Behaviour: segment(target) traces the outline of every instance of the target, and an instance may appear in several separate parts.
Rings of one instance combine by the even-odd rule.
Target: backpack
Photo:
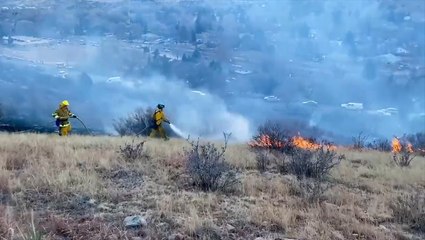
[[[156,129],[159,127],[156,123],[155,116],[157,112],[158,111],[155,111],[152,116],[150,120],[150,124],[151,128]]]

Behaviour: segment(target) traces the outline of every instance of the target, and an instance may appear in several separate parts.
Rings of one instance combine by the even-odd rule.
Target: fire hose
[[[136,136],[139,136],[140,135],[148,129],[151,128],[155,127],[151,125],[145,123],[146,127],[141,131],[136,134]],[[173,125],[169,122],[166,122],[171,125]]]
[[[89,135],[93,135],[90,130],[89,130],[81,119],[75,116],[74,118],[78,120],[83,126]],[[56,121],[51,121],[54,122]]]
[[[87,131],[89,135],[93,135],[89,130],[81,119],[77,117],[75,117],[84,127],[86,131]]]
[[[143,130],[136,134],[136,136],[140,135],[145,131],[151,127],[150,125],[146,125],[146,126]]]

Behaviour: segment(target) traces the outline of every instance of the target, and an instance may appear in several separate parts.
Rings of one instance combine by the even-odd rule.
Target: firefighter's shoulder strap
[[[153,119],[156,120],[158,120],[156,118],[158,113],[160,113],[160,110],[159,109],[155,110],[155,111],[152,116]]]

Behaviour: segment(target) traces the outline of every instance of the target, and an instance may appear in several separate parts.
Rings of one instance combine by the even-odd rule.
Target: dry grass
[[[409,168],[398,168],[392,161],[391,154],[371,151],[359,152],[340,150],[347,157],[333,171],[328,183],[330,187],[325,193],[323,203],[310,204],[301,196],[294,194],[294,177],[271,172],[259,173],[256,169],[255,155],[244,145],[231,145],[226,153],[226,160],[240,171],[239,177],[241,181],[238,191],[229,194],[200,192],[188,184],[184,167],[186,162],[183,150],[191,146],[186,142],[173,139],[167,142],[149,139],[138,139],[134,142],[146,140],[143,150],[145,157],[128,162],[120,156],[119,148],[133,139],[108,137],[86,137],[74,136],[63,138],[53,135],[0,134],[0,239],[27,239],[31,236],[42,235],[44,239],[129,239],[136,237],[155,239],[165,239],[175,233],[188,239],[253,239],[259,236],[269,239],[289,237],[300,239],[412,239],[424,237],[421,226],[410,227],[408,223],[422,224],[420,219],[406,219],[399,214],[406,214],[410,208],[404,207],[393,211],[395,205],[402,206],[398,196],[407,194],[422,197],[414,193],[425,191],[425,158],[416,157]],[[123,219],[128,215],[143,214],[149,225],[145,228],[133,230],[124,228]],[[421,207],[415,206],[416,211],[424,211]]]

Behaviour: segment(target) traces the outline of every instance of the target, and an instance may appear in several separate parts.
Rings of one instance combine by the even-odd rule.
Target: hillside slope
[[[66,139],[51,135],[14,135],[0,134],[0,239],[254,239],[421,239],[420,230],[424,231],[424,223],[419,214],[424,214],[425,158],[416,156],[409,168],[401,169],[393,164],[390,153],[337,150],[345,154],[345,158],[333,171],[327,182],[327,189],[321,197],[323,201],[310,204],[298,188],[297,179],[290,175],[282,175],[272,170],[263,173],[257,172],[255,155],[246,145],[230,145],[226,153],[226,161],[237,170],[240,182],[232,191],[205,193],[188,184],[188,176],[184,170],[186,159],[184,149],[191,149],[187,142],[176,140],[162,142],[148,139],[143,148],[143,154],[133,162],[124,159],[119,147],[132,142],[131,138],[95,137],[72,136]],[[142,228],[131,229],[124,226],[124,218],[140,214],[146,221]],[[136,138],[135,143],[144,140]]]

